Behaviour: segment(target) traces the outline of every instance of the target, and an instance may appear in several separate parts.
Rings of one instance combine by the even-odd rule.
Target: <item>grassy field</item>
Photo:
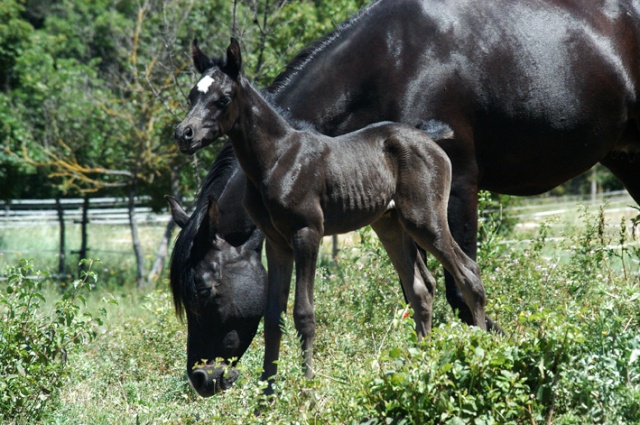
[[[26,227],[10,227],[0,228],[0,270],[16,264],[21,258],[36,259],[39,268],[54,271],[58,269],[59,230],[57,226],[40,226],[36,224]],[[123,285],[127,284],[127,280],[134,275],[135,267],[135,259],[133,252],[130,229],[128,225],[90,225],[88,237],[89,257],[100,260],[103,266],[100,272],[102,283],[118,283]],[[153,225],[139,225],[140,237],[147,262],[149,268],[164,232],[163,226]],[[78,261],[77,251],[81,244],[81,229],[79,224],[68,224],[65,233],[68,272],[75,272]]]
[[[348,424],[427,423],[450,424],[544,424],[640,423],[640,322],[639,253],[633,230],[634,211],[625,208],[612,205],[580,207],[574,205],[563,215],[518,216],[518,227],[497,212],[482,223],[479,259],[488,298],[487,312],[505,331],[506,336],[492,335],[461,325],[445,302],[441,266],[430,262],[439,282],[433,331],[428,339],[417,343],[410,315],[394,273],[378,241],[367,231],[358,232],[345,242],[338,263],[318,269],[316,287],[317,334],[315,348],[316,377],[309,382],[302,377],[298,343],[290,315],[282,321],[285,331],[275,400],[268,402],[261,395],[262,340],[258,336],[241,362],[241,378],[229,392],[207,399],[199,398],[187,383],[185,369],[186,327],[174,317],[165,279],[150,293],[140,293],[106,275],[115,268],[106,263],[93,265],[98,277],[94,290],[85,294],[87,307],[80,307],[72,324],[61,322],[58,332],[71,327],[80,343],[68,347],[65,366],[54,370],[60,384],[32,394],[18,387],[21,370],[3,391],[9,395],[17,392],[28,399],[21,409],[1,395],[4,421],[64,424],[238,424],[253,423]],[[45,282],[37,290],[47,301],[28,320],[51,316],[60,295],[57,285]],[[10,331],[17,321],[5,315],[17,298],[9,295],[4,283],[0,307],[3,326]],[[40,247],[45,236],[30,228],[31,234],[3,235],[4,246],[38,237]],[[61,364],[60,351],[53,350],[52,360],[39,371],[41,379]],[[0,357],[5,373],[11,367],[2,344],[10,345],[6,338],[0,341]],[[90,240],[125,239],[113,229]],[[18,420],[6,414],[11,405],[20,416]],[[37,258],[35,268],[45,268]],[[32,370],[22,365],[25,376]]]

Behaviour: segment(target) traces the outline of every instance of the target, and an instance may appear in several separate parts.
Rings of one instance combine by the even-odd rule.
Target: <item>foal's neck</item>
[[[240,87],[237,95],[240,109],[239,117],[234,127],[229,133],[237,157],[245,173],[251,182],[257,185],[263,180],[265,173],[274,166],[289,144],[289,135],[295,131],[286,121],[261,95],[245,78],[240,77]]]

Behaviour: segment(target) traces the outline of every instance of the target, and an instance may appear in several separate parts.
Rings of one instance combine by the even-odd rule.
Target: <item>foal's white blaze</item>
[[[211,85],[214,81],[214,79],[213,78],[209,76],[205,76],[198,82],[197,87],[198,91],[202,92],[203,93],[207,93]]]
[[[396,208],[396,205],[394,200],[392,199],[387,206],[387,211],[391,210]]]

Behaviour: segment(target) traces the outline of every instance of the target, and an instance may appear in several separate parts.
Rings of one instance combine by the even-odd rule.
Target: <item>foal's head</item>
[[[201,75],[199,82],[189,92],[190,110],[187,116],[177,127],[175,131],[175,138],[181,153],[192,154],[198,150],[210,144],[231,129],[237,120],[239,112],[238,106],[233,101],[236,95],[242,64],[239,42],[232,37],[225,59],[210,59],[200,50],[196,40],[192,41],[191,52],[194,66]]]

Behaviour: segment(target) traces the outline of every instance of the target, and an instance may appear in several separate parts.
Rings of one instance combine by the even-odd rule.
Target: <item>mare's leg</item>
[[[282,336],[280,322],[282,315],[285,311],[289,294],[293,263],[293,252],[287,247],[278,246],[268,239],[265,244],[268,267],[268,280],[265,315],[264,320],[265,354],[261,380],[269,382],[264,394],[269,395],[273,393],[272,379],[277,371],[277,364]]]
[[[416,331],[419,337],[427,336],[432,327],[433,303],[436,287],[435,280],[427,268],[421,256],[415,243],[404,230],[398,221],[397,214],[391,212],[371,225],[385,248],[400,278],[406,299],[414,310],[414,318],[416,326]]]
[[[477,232],[478,216],[477,212],[478,180],[478,168],[475,157],[475,153],[467,149],[474,144],[469,142],[464,138],[469,137],[461,128],[454,129],[455,141],[448,140],[440,145],[449,156],[452,166],[452,175],[451,188],[448,205],[448,225],[453,238],[462,250],[470,259],[475,260],[477,252]],[[456,279],[449,271],[445,269],[445,281],[447,301],[462,321],[468,324],[474,324],[474,319],[472,311],[466,303],[465,298],[456,284]],[[486,329],[496,331],[501,333],[502,331],[490,318],[485,316],[485,323]],[[430,206],[423,206],[427,211]]]
[[[293,238],[294,254],[296,266],[296,280],[294,310],[294,322],[301,341],[303,356],[303,369],[307,378],[313,378],[313,345],[316,325],[313,300],[314,296],[314,285],[316,265],[320,243],[322,235],[320,231],[307,227],[297,231]]]
[[[621,155],[614,157],[610,155],[602,160],[601,163],[611,171],[623,184],[635,201],[640,205],[640,162],[637,158],[632,162],[629,157],[625,155]]]

